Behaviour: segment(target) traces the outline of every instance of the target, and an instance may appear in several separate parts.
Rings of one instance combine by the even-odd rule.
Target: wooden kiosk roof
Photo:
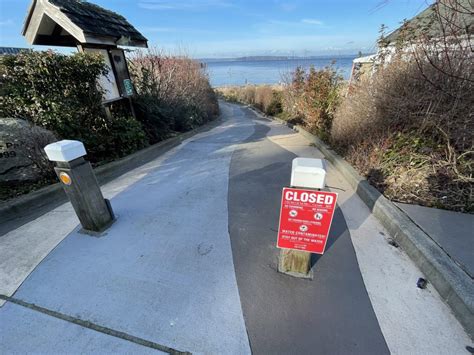
[[[139,47],[147,47],[147,39],[139,32],[121,15],[88,2],[79,0],[33,0],[24,25],[23,33],[29,44],[40,45],[73,46],[80,44],[85,44],[113,46],[121,45]]]

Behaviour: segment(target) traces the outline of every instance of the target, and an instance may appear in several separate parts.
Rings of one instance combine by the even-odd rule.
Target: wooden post
[[[85,148],[81,142],[64,140],[59,142],[53,143],[45,147],[45,151],[50,161],[56,162],[55,171],[83,227],[83,232],[90,235],[98,236],[114,222],[114,215],[109,201],[104,199],[94,173],[90,164],[82,157],[86,155]]]
[[[112,120],[113,118],[110,108],[107,104],[104,104],[103,108],[106,116],[109,120]]]
[[[279,272],[302,278],[312,278],[311,265],[311,253],[301,251],[286,249],[280,249],[279,264],[278,268]]]
[[[326,168],[323,160],[319,159],[298,158],[294,159],[292,164],[291,187],[297,187],[309,189],[321,189],[325,187]],[[278,269],[279,272],[302,278],[312,278],[311,258],[312,253],[299,250],[285,249],[280,249]]]
[[[101,233],[113,223],[114,217],[109,201],[105,200],[103,196],[90,163],[86,161],[81,157],[69,162],[57,162],[57,166],[55,170],[62,183],[64,189],[83,227],[85,233],[90,234]],[[63,173],[68,175],[70,183],[67,184],[63,182]]]
[[[136,120],[136,117],[137,119],[135,110],[134,108],[133,101],[131,97],[128,97],[128,100],[130,108],[132,115]]]

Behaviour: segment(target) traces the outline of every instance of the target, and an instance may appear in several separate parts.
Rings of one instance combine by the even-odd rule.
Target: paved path
[[[252,348],[258,354],[309,354],[317,349],[322,354],[347,353],[384,354],[389,352],[366,291],[346,224],[340,208],[336,212],[324,257],[318,257],[313,267],[314,281],[305,281],[277,273],[278,251],[275,247],[275,234],[278,227],[279,209],[282,187],[290,182],[291,161],[298,156],[266,138],[271,129],[269,124],[256,122],[255,132],[235,154],[232,160],[229,187],[229,211],[230,231],[238,281]],[[262,329],[267,329],[271,336],[261,337]]]
[[[401,209],[447,253],[471,278],[474,278],[474,214],[462,213],[415,205],[397,203],[398,207]]]
[[[422,275],[402,251],[388,245],[386,233],[342,178],[330,166],[328,182],[339,194],[339,203],[326,255],[315,260],[313,281],[294,279],[276,272],[277,251],[275,241],[281,188],[289,183],[291,161],[295,156],[320,157],[320,153],[288,128],[262,119],[250,111],[235,105],[222,104],[224,122],[212,131],[197,135],[158,159],[121,177],[103,188],[106,196],[110,198],[118,219],[104,238],[93,238],[77,233],[77,220],[67,204],[1,237],[0,242],[0,259],[0,294],[13,297],[0,310],[0,352],[48,352],[127,353],[176,350],[210,354],[358,353],[362,354],[405,353],[442,354],[465,353],[470,340],[431,286],[424,290],[416,289],[416,279]],[[15,253],[23,253],[20,259],[15,259]]]

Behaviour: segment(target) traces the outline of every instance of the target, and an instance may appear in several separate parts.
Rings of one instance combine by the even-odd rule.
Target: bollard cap
[[[50,161],[61,162],[69,162],[78,158],[86,155],[87,153],[84,146],[82,142],[73,140],[64,140],[47,145],[44,149]]]
[[[325,161],[321,159],[305,158],[295,158],[292,163],[291,186],[300,187],[313,188],[317,188],[321,189],[325,187],[326,170],[326,166]]]

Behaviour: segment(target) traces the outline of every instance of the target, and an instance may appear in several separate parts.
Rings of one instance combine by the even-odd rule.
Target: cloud
[[[302,19],[301,22],[306,24],[319,25],[320,25],[320,26],[324,24],[322,21],[315,19]]]
[[[0,22],[0,26],[7,26],[15,24],[13,23],[15,22],[11,19],[7,19],[9,20],[1,20]]]
[[[138,6],[145,9],[152,10],[198,10],[213,7],[231,7],[234,5],[227,0],[174,0],[176,1],[168,0],[143,0],[139,2]]]

